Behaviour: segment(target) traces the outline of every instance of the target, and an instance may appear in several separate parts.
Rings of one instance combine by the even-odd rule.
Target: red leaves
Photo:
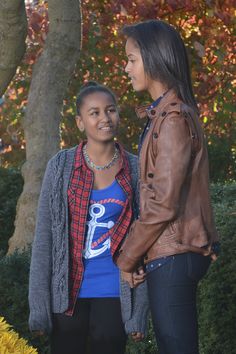
[[[194,89],[202,111],[207,118],[207,125],[206,132],[214,132],[218,135],[223,123],[221,123],[223,107],[235,101],[235,95],[233,91],[233,76],[235,70],[233,66],[236,60],[232,49],[235,45],[233,38],[234,0],[195,1],[191,0],[120,0],[116,1],[108,0],[101,1],[97,0],[92,1],[84,0],[82,4],[83,16],[83,46],[78,65],[69,89],[68,100],[68,108],[65,112],[65,118],[74,116],[75,112],[70,113],[74,102],[74,97],[84,81],[93,80],[108,84],[116,92],[121,104],[127,104],[131,107],[137,104],[137,97],[134,93],[125,74],[124,69],[126,63],[124,47],[124,39],[119,32],[125,24],[134,23],[152,18],[159,18],[170,23],[178,29],[187,46],[191,59],[191,66]],[[8,98],[4,106],[4,121],[11,121],[13,117],[21,117],[26,103],[28,87],[31,76],[32,66],[43,47],[48,30],[48,20],[47,5],[41,1],[37,7],[28,7],[27,11],[29,26],[28,47],[23,66],[16,76],[15,81],[11,87],[18,87],[16,91],[11,91],[10,96],[13,101]],[[67,120],[65,124],[64,138],[66,134],[66,141],[75,142],[74,126],[70,129]],[[220,102],[218,113],[214,109],[215,101]],[[132,116],[131,108],[126,110],[125,116]],[[230,121],[231,113],[228,108],[226,121]],[[21,87],[23,83],[27,86],[21,94]],[[0,123],[3,115],[0,111]],[[135,125],[132,129],[138,129]]]
[[[43,5],[38,5],[38,6],[34,8],[30,7],[27,8],[28,24],[28,35],[31,42],[38,45],[38,44],[43,45],[45,41],[47,33],[49,28],[48,11],[45,3],[41,4]]]
[[[38,13],[39,12],[33,11],[31,14],[31,15],[29,19],[29,27],[31,27],[32,28],[34,32],[39,33],[41,30],[44,19],[45,18]]]
[[[168,0],[166,1],[171,12],[173,12],[179,9],[180,8],[182,8],[186,6],[185,3],[185,1],[175,0]]]
[[[200,42],[196,41],[194,43],[194,48],[196,49],[198,56],[202,58],[204,55],[205,57],[205,49],[204,47]]]
[[[211,58],[210,64],[212,65],[216,63],[218,58],[216,55],[213,55],[212,60]]]

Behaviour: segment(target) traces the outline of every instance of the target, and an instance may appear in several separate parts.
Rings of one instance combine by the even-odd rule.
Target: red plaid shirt
[[[94,174],[86,165],[82,151],[84,141],[78,145],[75,154],[74,164],[68,190],[68,199],[70,222],[70,249],[69,288],[69,308],[66,313],[72,316],[78,293],[83,277],[84,270],[82,253],[84,246],[87,219],[90,202],[90,196],[93,185]],[[121,214],[116,223],[112,229],[111,240],[111,254],[113,256],[127,233],[132,217],[132,193],[131,176],[128,159],[122,146],[118,144],[121,155],[120,169],[116,176],[117,181],[123,189],[127,196],[127,198]]]

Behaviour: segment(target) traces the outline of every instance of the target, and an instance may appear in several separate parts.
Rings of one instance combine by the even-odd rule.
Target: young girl
[[[199,119],[198,108],[193,94],[186,50],[180,35],[173,27],[163,21],[152,20],[125,27],[124,32],[127,38],[125,50],[128,60],[125,70],[130,78],[135,91],[148,91],[153,101],[151,105],[137,109],[138,116],[142,118],[147,117],[147,123],[140,141],[140,217],[131,227],[129,234],[122,247],[117,263],[121,270],[128,272],[136,270],[140,263],[145,262],[146,268],[149,297],[154,329],[160,354],[198,354],[198,345],[196,295],[198,282],[206,273],[211,262],[211,258],[215,259],[216,247],[218,238],[213,219],[210,201],[207,151]],[[134,274],[133,281],[139,284],[141,277]]]
[[[82,88],[77,98],[77,125],[80,131],[85,131],[87,139],[74,148],[60,151],[49,161],[45,174],[39,201],[35,237],[33,245],[30,272],[29,293],[30,316],[29,321],[30,329],[41,334],[45,332],[51,333],[51,354],[121,354],[125,352],[126,337],[125,330],[137,341],[143,338],[146,324],[147,304],[145,285],[135,293],[131,292],[127,283],[121,282],[121,297],[124,326],[122,322],[120,296],[119,271],[112,258],[126,235],[130,224],[136,213],[137,207],[133,197],[137,183],[137,162],[135,156],[126,152],[120,144],[114,142],[119,122],[119,117],[115,95],[106,87],[92,82]]]

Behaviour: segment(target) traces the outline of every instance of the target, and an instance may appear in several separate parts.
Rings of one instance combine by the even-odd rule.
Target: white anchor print
[[[114,222],[113,221],[109,221],[106,223],[101,223],[97,222],[97,219],[105,214],[105,207],[102,205],[97,203],[92,205],[91,205],[89,209],[89,213],[91,217],[91,220],[86,223],[88,225],[88,229],[87,236],[85,244],[85,248],[83,252],[83,256],[87,259],[95,257],[101,254],[105,251],[110,248],[110,238],[104,241],[101,248],[97,249],[96,250],[92,249],[92,242],[96,227],[105,227],[109,229],[110,229],[114,226]],[[95,209],[99,209],[99,210],[96,214]]]

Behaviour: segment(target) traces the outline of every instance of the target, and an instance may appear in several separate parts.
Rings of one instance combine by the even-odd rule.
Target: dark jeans
[[[164,265],[150,272],[147,276],[147,280],[151,312],[154,330],[160,354],[198,354],[198,327],[197,320],[196,297],[197,286],[200,279],[204,276],[208,269],[212,259],[195,253],[186,253],[177,255]]]
[[[53,314],[53,331],[51,337],[51,354],[125,354],[126,336],[121,317],[120,298],[95,298],[93,299],[79,299],[77,301],[73,317],[62,314]]]

